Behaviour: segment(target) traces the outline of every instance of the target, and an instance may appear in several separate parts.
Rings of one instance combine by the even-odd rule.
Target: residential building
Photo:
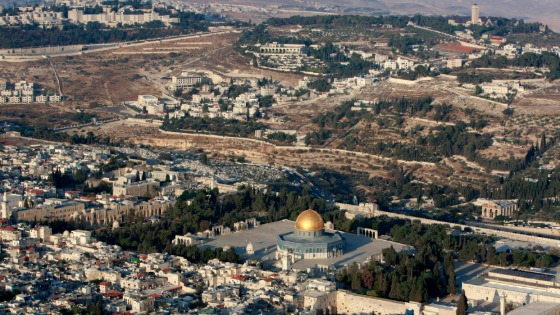
[[[116,26],[117,24],[128,25],[141,24],[156,21],[160,21],[167,26],[171,26],[172,24],[181,22],[179,18],[173,18],[168,15],[160,15],[156,12],[151,11],[140,14],[126,14],[122,9],[118,12],[106,12],[98,14],[84,14],[83,10],[77,9],[76,8],[68,11],[68,20],[77,24],[86,24],[89,22],[96,22],[111,26]]]
[[[185,72],[184,71],[181,75],[177,76],[172,76],[171,83],[171,89],[174,90],[179,90],[192,87],[193,86],[199,84],[203,81],[203,77],[197,74],[192,74]]]
[[[153,190],[157,190],[161,184],[158,182],[150,182],[140,181],[142,182],[137,182],[129,184],[123,185],[113,185],[113,195],[118,196],[143,196],[150,193]]]
[[[299,44],[280,44],[275,42],[260,46],[260,54],[283,55],[300,55],[305,54],[306,50],[306,46]]]
[[[451,58],[447,60],[447,68],[453,69],[454,68],[461,68],[463,65],[463,60],[458,58]]]

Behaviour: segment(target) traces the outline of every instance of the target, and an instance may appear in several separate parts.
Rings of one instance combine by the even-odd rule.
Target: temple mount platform
[[[205,241],[202,247],[233,247],[239,255],[247,259],[259,259],[265,264],[271,264],[279,260],[277,251],[281,237],[291,240],[301,241],[301,236],[297,235],[296,222],[288,220],[274,222],[260,225],[254,228],[229,234],[216,236]],[[409,246],[394,242],[380,239],[374,239],[361,235],[325,229],[318,225],[313,230],[318,231],[324,230],[325,234],[317,235],[319,239],[305,239],[303,243],[310,241],[314,244],[327,244],[332,241],[338,244],[340,238],[344,243],[342,251],[332,257],[307,259],[303,257],[294,261],[291,265],[291,269],[302,270],[314,267],[328,267],[336,269],[355,262],[362,263],[372,257],[379,260],[383,249],[393,246],[396,251],[407,250]],[[306,228],[299,230],[307,232]],[[251,252],[246,252],[249,246]]]

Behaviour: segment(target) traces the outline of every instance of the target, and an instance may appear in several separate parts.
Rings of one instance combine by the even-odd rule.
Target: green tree
[[[547,254],[543,254],[541,258],[541,264],[543,268],[549,268],[552,264],[554,262],[553,258],[549,255]]]
[[[465,293],[465,291],[463,290],[457,304],[456,315],[466,315],[468,307],[467,299]]]
[[[208,163],[208,158],[206,154],[207,153],[202,153],[200,157],[200,162],[205,165],[209,164]]]
[[[496,250],[494,246],[489,246],[487,250],[486,262],[489,264],[492,264],[495,259],[496,254]]]
[[[475,90],[474,95],[479,95],[483,93],[483,92],[482,88],[478,85],[477,84]]]
[[[353,291],[359,292],[363,289],[362,284],[362,282],[360,278],[361,277],[355,276],[352,278],[352,282],[351,286]]]
[[[449,271],[448,278],[448,293],[452,295],[455,295],[456,293],[456,288],[455,281],[456,283],[456,278],[455,274],[454,269],[452,269]]]

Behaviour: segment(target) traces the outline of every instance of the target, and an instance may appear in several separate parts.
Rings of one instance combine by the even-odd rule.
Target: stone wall
[[[408,308],[414,310],[414,314],[421,314],[421,304],[412,302],[404,302],[372,297],[356,294],[343,290],[337,290],[336,299],[336,308],[337,314],[374,314],[379,315],[400,314],[404,314]]]
[[[48,207],[38,208],[18,211],[14,213],[16,220],[21,221],[39,222],[44,220],[48,221],[59,220],[76,220],[83,223],[88,227],[111,226],[114,221],[123,222],[127,216],[132,214],[144,217],[159,216],[163,214],[172,203],[168,201],[164,202],[144,202],[134,205],[118,205],[112,209],[101,209],[86,212],[83,203],[77,203],[69,207],[59,207],[61,208]]]
[[[61,206],[56,207],[52,206],[44,206],[37,208],[30,209],[14,212],[14,217],[19,221],[32,221],[36,222],[44,220],[48,221],[63,220],[68,220],[79,215],[84,212],[85,208],[83,203],[72,202],[74,203],[65,204]]]
[[[313,310],[322,310],[324,314],[341,314],[336,312],[337,294],[338,291],[333,291],[323,295],[314,296],[312,295],[304,295],[303,302],[303,307],[309,307]]]
[[[3,55],[44,55],[64,53],[78,52],[81,51],[84,45],[71,45],[67,46],[51,46],[47,47],[27,48],[20,48],[4,49],[0,50],[0,54]]]

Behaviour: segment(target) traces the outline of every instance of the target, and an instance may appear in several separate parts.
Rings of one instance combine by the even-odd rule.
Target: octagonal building
[[[301,259],[321,259],[335,257],[343,255],[344,251],[345,241],[339,232],[329,232],[325,231],[324,221],[320,215],[314,210],[309,209],[302,212],[298,217],[295,224],[295,231],[278,235],[276,257],[278,259],[289,255],[294,262]]]

